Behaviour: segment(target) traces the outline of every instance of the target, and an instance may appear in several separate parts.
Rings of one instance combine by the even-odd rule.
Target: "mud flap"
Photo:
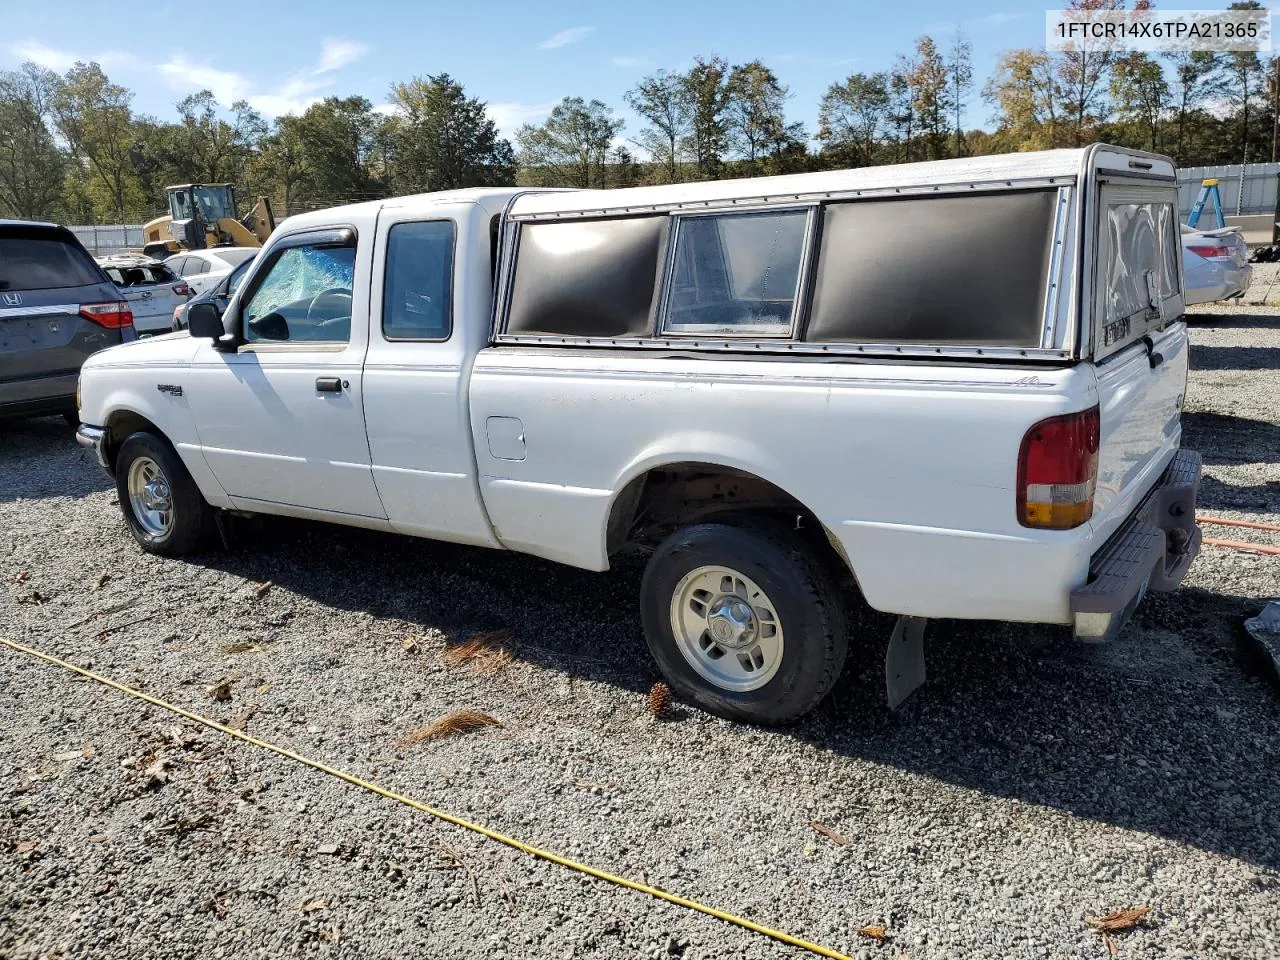
[[[893,711],[927,680],[923,646],[924,631],[928,621],[924,618],[899,616],[890,639],[885,661],[886,696],[889,709]]]

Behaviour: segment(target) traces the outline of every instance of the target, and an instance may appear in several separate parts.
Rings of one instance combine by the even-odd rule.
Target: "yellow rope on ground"
[[[720,910],[681,896],[571,860],[423,803],[316,760],[222,724],[59,658],[0,636],[0,643],[16,651],[73,672],[117,691],[177,714],[191,721],[342,780],[355,786],[395,801],[455,826],[471,831],[533,856],[603,880],[709,916],[833,960],[852,960],[846,955],[790,934]]]

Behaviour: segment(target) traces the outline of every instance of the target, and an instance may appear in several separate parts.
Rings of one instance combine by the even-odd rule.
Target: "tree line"
[[[0,73],[0,216],[80,223],[143,221],[165,211],[164,185],[186,182],[234,182],[243,204],[263,193],[284,213],[351,201],[470,186],[504,185],[606,187],[806,171],[1072,146],[1101,140],[1170,154],[1182,166],[1276,159],[1280,60],[1251,53],[1181,53],[1159,56],[1093,47],[1058,53],[1024,48],[1006,52],[979,88],[974,76],[970,44],[959,31],[943,42],[926,34],[883,71],[854,73],[831,84],[819,102],[816,131],[789,117],[792,93],[760,59],[735,65],[718,56],[697,57],[685,71],[660,70],[639,80],[623,97],[641,123],[633,133],[611,106],[597,99],[566,96],[541,123],[520,126],[511,141],[502,137],[483,104],[446,73],[393,84],[385,109],[360,96],[324,98],[301,113],[268,120],[242,100],[223,110],[208,90],[178,101],[176,121],[164,121],[134,112],[132,91],[110,80],[97,63],[79,63],[61,75],[32,63]],[[966,125],[966,106],[976,91],[991,109],[990,130]],[[1067,6],[1122,10],[1125,0],[1075,0]],[[1231,8],[1260,8],[1258,0],[1243,0]]]

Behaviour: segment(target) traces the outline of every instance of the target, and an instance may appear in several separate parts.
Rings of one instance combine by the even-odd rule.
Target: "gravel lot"
[[[1207,548],[1181,593],[1149,597],[1123,640],[1103,649],[1076,648],[1045,629],[939,622],[928,631],[930,682],[895,718],[882,715],[863,694],[879,665],[853,665],[828,703],[797,728],[763,732],[684,710],[661,724],[648,715],[644,694],[657,678],[639,634],[636,567],[594,576],[523,558],[303,523],[269,521],[233,549],[178,563],[141,554],[125,533],[111,488],[59,419],[0,426],[0,633],[75,661],[179,704],[526,840],[863,957],[1107,958],[1108,949],[1084,918],[1144,905],[1152,914],[1114,941],[1122,958],[1280,956],[1280,696],[1241,645],[1242,620],[1280,592],[1280,559]],[[0,957],[772,957],[808,955],[720,922],[544,863],[0,647]],[[1198,311],[1184,443],[1206,454],[1203,512],[1280,523],[1280,316],[1274,308],[1235,305]],[[503,727],[405,747],[396,742],[451,709],[486,710]],[[513,660],[488,672],[442,662],[445,647],[502,628]],[[885,945],[857,934],[861,925],[887,926]],[[880,634],[889,620],[866,613],[858,628]],[[816,820],[848,840],[842,846],[813,831]],[[1216,527],[1210,535],[1249,540],[1253,532]]]

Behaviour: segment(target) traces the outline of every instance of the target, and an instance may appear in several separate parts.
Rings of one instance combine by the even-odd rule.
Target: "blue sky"
[[[884,70],[923,33],[931,33],[945,48],[958,25],[973,45],[975,78],[979,89],[1003,50],[1044,44],[1044,10],[1058,3],[1029,3],[1024,0],[912,0],[908,3],[732,2],[652,0],[643,5],[628,3],[391,2],[359,3],[318,0],[305,4],[228,2],[137,7],[135,16],[119,4],[73,0],[42,4],[2,1],[5,40],[0,41],[0,65],[11,67],[29,58],[61,72],[78,59],[97,59],[111,78],[135,90],[135,110],[165,119],[174,117],[173,104],[186,94],[208,87],[225,105],[243,97],[268,116],[299,111],[321,96],[358,93],[384,105],[392,81],[447,71],[488,104],[493,117],[508,135],[525,120],[537,122],[565,95],[601,98],[628,121],[622,137],[637,133],[641,125],[625,106],[622,95],[642,76],[659,68],[682,69],[697,55],[718,54],[733,63],[762,58],[792,90],[789,114],[815,132],[818,100],[829,84],[854,72]],[[990,109],[975,92],[965,121],[968,126],[988,125]],[[1226,0],[1195,0],[1180,7],[1226,7]]]

